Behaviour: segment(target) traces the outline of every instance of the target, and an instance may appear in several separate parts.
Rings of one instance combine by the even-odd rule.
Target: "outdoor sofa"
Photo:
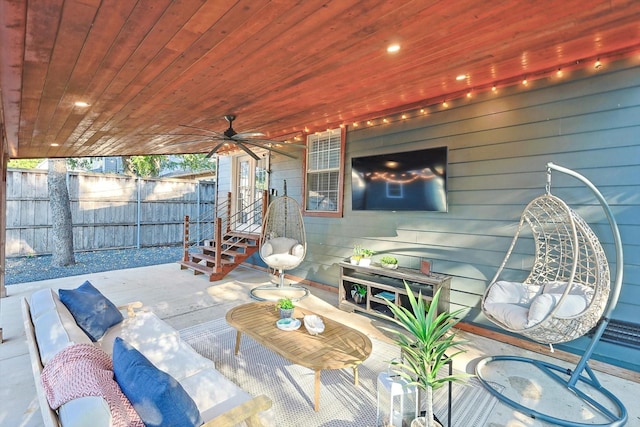
[[[141,425],[123,421],[123,408],[134,408],[146,425],[166,425],[172,417],[191,416],[187,424],[222,427],[235,425],[262,426],[261,417],[268,416],[272,401],[264,395],[252,397],[218,372],[212,361],[200,355],[181,339],[178,332],[150,311],[134,311],[140,304],[117,308],[88,282],[73,290],[60,290],[59,294],[48,288],[36,292],[22,302],[25,329],[40,406],[45,427]],[[93,361],[106,359],[107,366],[96,367]],[[106,392],[99,397],[92,390],[101,386]],[[123,394],[130,405],[113,399]],[[55,410],[50,407],[49,400],[54,400]],[[172,425],[185,425],[181,419]],[[85,358],[77,355],[86,353],[90,356]]]

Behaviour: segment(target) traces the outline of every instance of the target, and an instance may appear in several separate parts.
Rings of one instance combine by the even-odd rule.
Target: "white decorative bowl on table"
[[[305,315],[303,319],[305,327],[309,333],[309,334],[313,335],[317,335],[323,332],[325,328],[324,323],[320,317],[316,315]]]
[[[299,319],[291,318],[284,318],[277,321],[276,324],[279,329],[286,331],[290,331],[297,330],[301,325],[301,323]]]

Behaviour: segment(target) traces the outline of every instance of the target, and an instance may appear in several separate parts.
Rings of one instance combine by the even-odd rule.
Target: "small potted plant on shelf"
[[[352,297],[355,303],[358,304],[362,304],[365,300],[367,292],[367,287],[359,284],[354,284],[354,285],[351,291]]]
[[[393,269],[397,269],[398,265],[398,260],[394,257],[389,255],[385,255],[387,256],[383,256],[380,260],[380,263],[383,268]]]
[[[292,318],[295,306],[293,302],[290,298],[282,298],[277,301],[276,306],[276,310],[279,310],[280,314],[280,318]]]
[[[362,257],[362,247],[359,245],[355,245],[353,249],[353,253],[350,258],[350,262],[354,265],[358,265]]]
[[[415,297],[409,285],[405,282],[410,309],[389,301],[388,304],[393,316],[384,316],[402,329],[383,328],[395,335],[395,342],[401,348],[402,359],[390,362],[395,372],[411,384],[424,391],[424,416],[418,416],[411,425],[437,427],[433,411],[433,390],[438,388],[449,382],[463,380],[471,375],[462,373],[438,377],[438,371],[464,350],[453,348],[466,342],[456,340],[452,327],[459,321],[456,317],[461,314],[462,310],[437,314],[437,309],[440,291],[438,290],[427,308],[421,292]]]
[[[359,265],[364,266],[368,266],[371,264],[371,260],[372,256],[376,253],[374,251],[369,249],[363,248],[361,251],[362,258],[360,260]]]

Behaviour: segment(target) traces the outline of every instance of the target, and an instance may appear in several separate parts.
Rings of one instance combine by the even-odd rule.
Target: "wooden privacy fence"
[[[179,245],[183,242],[183,222],[185,215],[199,219],[214,210],[215,185],[213,181],[170,179],[144,179],[115,175],[71,172],[67,175],[73,226],[74,250],[79,251],[122,248]],[[51,221],[47,183],[47,171],[9,169],[7,173],[6,256],[34,255],[51,253],[52,244]],[[209,223],[201,227],[212,227]]]

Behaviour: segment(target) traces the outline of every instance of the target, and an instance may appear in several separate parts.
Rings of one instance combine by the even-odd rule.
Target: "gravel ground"
[[[51,267],[51,255],[6,258],[5,284],[9,285],[27,282],[31,282],[98,272],[131,268],[175,262],[182,258],[182,247],[155,247],[138,249],[105,250],[89,252],[80,252],[75,254],[76,265],[64,267]]]

